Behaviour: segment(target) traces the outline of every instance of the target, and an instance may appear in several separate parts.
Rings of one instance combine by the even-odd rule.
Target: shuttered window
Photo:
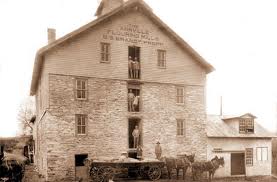
[[[184,102],[184,87],[176,87],[176,103],[183,104]]]
[[[178,136],[182,136],[185,135],[185,123],[183,119],[177,119],[177,134]]]
[[[101,43],[101,62],[110,62],[110,44],[108,43]]]
[[[79,135],[83,135],[87,133],[87,115],[80,114],[76,114],[75,116],[76,122],[76,134]]]
[[[85,79],[76,79],[76,99],[81,100],[86,100],[88,95],[87,82],[87,80]]]
[[[166,51],[164,50],[157,50],[158,62],[158,67],[163,68],[167,67],[166,66]]]
[[[246,165],[252,166],[253,164],[253,148],[246,148],[245,153],[245,159]]]

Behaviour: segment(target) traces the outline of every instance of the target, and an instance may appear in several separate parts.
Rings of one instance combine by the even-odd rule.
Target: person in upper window
[[[139,99],[140,97],[139,96],[135,96],[133,103],[133,107],[134,111],[139,111],[138,107],[139,105]]]
[[[133,104],[135,97],[134,92],[133,94],[132,89],[129,89],[128,98],[128,108],[130,112],[133,112],[134,110]]]
[[[131,56],[129,56],[128,63],[129,74],[129,78],[134,78],[135,76],[135,72],[134,68],[135,66],[135,62]]]
[[[137,57],[135,57],[134,64],[134,78],[138,79],[139,77],[140,64]]]
[[[139,143],[139,139],[140,133],[137,125],[136,124],[134,131],[133,129],[132,135],[134,140],[134,144],[133,148],[137,148]]]

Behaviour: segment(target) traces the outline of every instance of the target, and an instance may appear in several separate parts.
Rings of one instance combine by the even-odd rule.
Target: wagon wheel
[[[139,169],[138,174],[143,178],[147,178],[148,176],[148,172],[147,174],[149,167],[144,166],[140,166]]]
[[[97,175],[97,171],[98,171],[97,167],[91,167],[90,172],[89,170],[89,175],[92,177]]]
[[[100,169],[99,167],[97,171],[96,178],[94,180],[97,182],[104,182],[108,181],[108,180],[113,178],[114,176],[115,171],[114,168],[110,167],[100,167]]]
[[[93,182],[102,182],[104,181],[104,177],[103,179],[101,168],[93,167],[90,169],[90,176]]]
[[[105,166],[103,175],[106,182],[107,181],[110,179],[113,179],[114,178],[115,170],[113,167],[106,167]]]
[[[148,171],[148,176],[150,180],[154,181],[160,179],[161,173],[161,168],[158,166],[151,166]]]
[[[104,182],[105,178],[105,167],[99,167],[97,173],[97,181],[95,182]]]

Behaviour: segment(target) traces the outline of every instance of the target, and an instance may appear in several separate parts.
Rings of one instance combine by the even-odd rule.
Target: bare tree
[[[19,133],[22,135],[28,135],[32,134],[33,130],[33,126],[31,122],[30,122],[33,117],[35,117],[35,104],[34,97],[28,97],[21,103],[19,107],[18,114],[17,118],[19,127]]]

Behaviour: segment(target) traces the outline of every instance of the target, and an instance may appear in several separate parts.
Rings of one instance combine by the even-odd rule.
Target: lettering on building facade
[[[132,43],[145,44],[157,46],[162,46],[163,44],[158,37],[154,35],[148,30],[139,26],[140,25],[131,24],[127,24],[129,25],[123,25],[116,29],[108,29],[102,36],[103,39],[115,41],[129,42]]]

